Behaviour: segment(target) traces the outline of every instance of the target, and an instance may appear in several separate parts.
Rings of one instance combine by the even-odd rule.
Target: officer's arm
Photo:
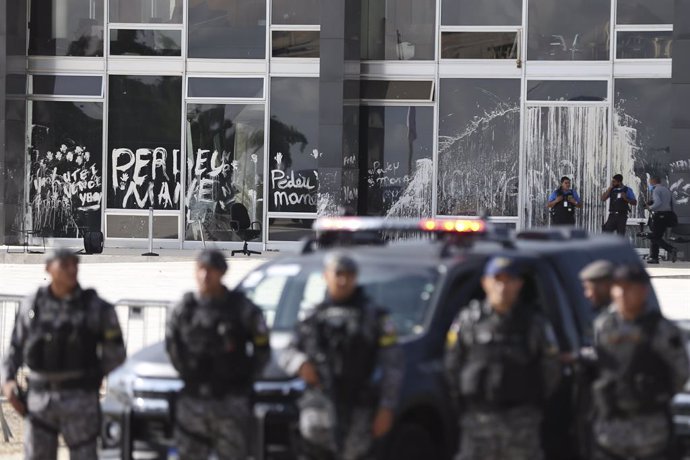
[[[459,398],[460,372],[464,363],[465,356],[461,333],[462,321],[458,319],[453,325],[448,333],[447,337],[446,352],[444,358],[445,375],[450,395],[454,402],[458,404]]]
[[[264,369],[270,360],[271,354],[269,335],[269,330],[262,311],[259,307],[255,306],[251,301],[247,300],[251,306],[251,332],[254,355],[254,378],[260,378]]]
[[[551,325],[545,318],[537,317],[534,323],[531,334],[531,340],[539,355],[541,360],[542,377],[544,392],[544,396],[548,397],[555,391],[560,383],[562,374],[562,365],[559,356],[559,349],[555,333]]]
[[[386,314],[379,317],[379,351],[378,355],[379,361],[379,365],[382,371],[381,394],[381,398],[379,402],[379,408],[382,408],[394,410],[398,403],[400,388],[402,383],[404,372],[404,358],[401,347],[398,342],[398,337],[396,328],[390,316]]]
[[[172,365],[179,373],[183,374],[184,360],[183,351],[180,346],[179,333],[179,327],[180,313],[183,306],[181,303],[175,305],[170,314],[166,326],[165,343],[167,352],[169,356]]]
[[[690,377],[690,366],[686,346],[686,338],[678,327],[669,321],[662,319],[657,328],[657,332],[653,340],[652,345],[659,356],[663,359],[670,369],[673,386],[675,392],[680,392]]]
[[[630,187],[627,187],[626,193],[625,200],[629,204],[634,206],[638,204],[637,203],[636,197],[634,193]]]
[[[657,186],[652,192],[653,200],[652,204],[648,207],[652,211],[657,211],[660,209],[663,204],[662,200],[661,191]]]
[[[18,371],[23,364],[23,350],[28,331],[28,313],[33,307],[34,297],[30,296],[23,301],[17,313],[7,355],[2,365],[2,371],[1,380],[3,385],[9,381],[14,381]]]
[[[278,364],[289,376],[296,376],[301,368],[308,360],[308,356],[305,347],[305,341],[310,332],[308,319],[297,324],[295,328],[294,334],[285,350],[278,356]]]
[[[561,201],[562,201],[562,196],[558,196],[555,191],[550,194],[550,195],[549,194],[547,208],[551,208],[557,204]]]
[[[106,375],[125,361],[126,355],[126,351],[121,330],[115,309],[112,305],[102,300],[102,327],[101,360],[101,368],[104,376]]]

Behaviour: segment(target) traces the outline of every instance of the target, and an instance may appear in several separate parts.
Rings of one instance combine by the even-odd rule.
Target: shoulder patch
[[[380,318],[380,326],[381,330],[379,338],[379,347],[388,347],[396,344],[398,339],[397,332],[395,325],[390,315],[386,314]]]

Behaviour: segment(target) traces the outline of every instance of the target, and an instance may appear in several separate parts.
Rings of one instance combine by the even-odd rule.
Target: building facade
[[[233,248],[241,241],[232,226],[242,210],[263,230],[253,245],[278,248],[307,234],[315,217],[347,209],[364,216],[475,216],[486,212],[497,222],[522,228],[548,223],[546,197],[568,175],[585,202],[577,224],[596,232],[605,218],[606,206],[598,197],[617,172],[645,203],[649,175],[661,175],[672,187],[681,221],[690,225],[690,27],[689,0],[499,0],[28,0],[0,0],[4,17],[0,30],[0,64],[4,63],[0,99],[1,232],[5,243],[16,243],[19,228],[36,230],[57,241],[78,238],[87,230],[102,230],[109,246],[140,246],[146,243],[150,207],[156,246],[199,248],[202,239]],[[629,220],[631,238],[646,218],[640,205]]]

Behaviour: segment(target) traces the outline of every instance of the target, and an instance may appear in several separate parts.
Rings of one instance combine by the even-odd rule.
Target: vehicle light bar
[[[430,218],[426,219],[363,217],[326,217],[317,219],[314,224],[313,229],[318,232],[348,232],[371,231],[393,231],[406,232],[419,231],[433,233],[486,233],[487,226],[486,222],[479,218],[469,219]]]

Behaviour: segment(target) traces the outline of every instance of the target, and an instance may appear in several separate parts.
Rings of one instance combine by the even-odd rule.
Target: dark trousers
[[[603,227],[603,231],[607,233],[616,233],[624,236],[626,232],[626,226],[628,217],[626,213],[618,213],[610,212],[607,220]]]
[[[650,221],[650,228],[651,232],[649,236],[651,243],[649,255],[649,259],[658,259],[659,255],[659,248],[664,248],[667,252],[671,252],[675,248],[663,239],[665,233],[668,228],[669,217],[669,213],[665,212],[655,212]]]

